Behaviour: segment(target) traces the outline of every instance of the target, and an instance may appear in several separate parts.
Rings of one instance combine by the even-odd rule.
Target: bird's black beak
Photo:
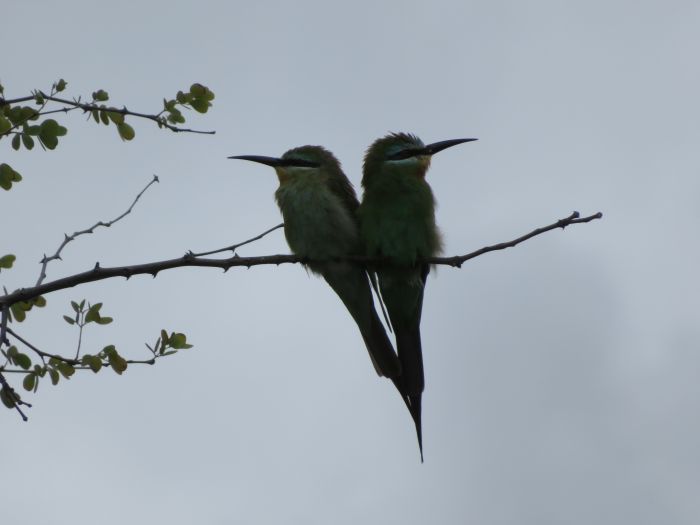
[[[242,155],[238,156],[229,156],[228,159],[235,159],[246,160],[259,163],[264,164],[268,166],[275,167],[281,166],[285,163],[282,159],[273,157],[252,155]]]
[[[429,155],[433,155],[441,151],[456,145],[464,143],[479,140],[475,138],[463,138],[461,139],[453,139],[441,141],[430,144],[426,146],[424,151]]]
[[[267,165],[273,167],[296,167],[317,168],[321,167],[319,163],[302,159],[288,158],[279,158],[263,156],[249,155],[243,155],[239,156],[230,156],[229,159],[238,159],[251,161]]]

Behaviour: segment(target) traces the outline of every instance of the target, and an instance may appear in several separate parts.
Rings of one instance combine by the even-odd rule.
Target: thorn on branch
[[[236,254],[228,259],[207,259],[199,257],[191,258],[180,257],[166,260],[120,267],[101,268],[98,261],[93,269],[29,288],[23,288],[0,296],[0,309],[8,307],[16,302],[30,300],[48,293],[86,283],[116,277],[123,277],[127,271],[132,275],[150,274],[155,278],[160,271],[181,267],[206,267],[227,269],[231,267],[245,267],[249,269],[254,266],[264,265],[299,264],[308,265],[309,259],[291,255],[277,255],[241,257]],[[461,268],[463,263],[486,253],[513,247],[532,238],[553,230],[561,226],[561,219],[551,224],[534,230],[513,240],[484,247],[464,255],[449,257],[429,257],[420,262],[437,265],[446,265]],[[363,265],[374,264],[386,264],[388,261],[364,256],[347,257],[346,259]],[[583,224],[603,217],[601,212],[590,216],[570,219],[567,224]],[[216,254],[227,249],[215,250]]]

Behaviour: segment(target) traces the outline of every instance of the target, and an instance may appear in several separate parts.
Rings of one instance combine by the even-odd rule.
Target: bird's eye
[[[416,155],[416,151],[412,149],[406,149],[398,151],[398,152],[388,156],[388,160],[403,160],[411,157],[415,155]]]
[[[302,159],[288,159],[285,163],[287,166],[312,168],[319,167],[319,164],[315,162],[309,161]]]

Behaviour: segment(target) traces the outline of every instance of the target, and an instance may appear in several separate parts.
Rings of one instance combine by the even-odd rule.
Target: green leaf
[[[81,308],[76,301],[71,301],[71,306],[73,309],[75,313],[79,313],[81,309]]]
[[[57,137],[66,135],[67,129],[59,124],[55,119],[47,119],[41,123],[40,128],[39,137],[48,149],[54,149],[58,142]]]
[[[44,296],[40,296],[33,299],[33,305],[42,308],[46,306],[47,302]]]
[[[81,361],[84,366],[88,366],[94,373],[98,373],[102,367],[102,361],[99,357],[92,355],[87,354],[82,357]]]
[[[14,363],[21,367],[22,369],[27,370],[32,367],[32,362],[30,357],[26,354],[22,353],[18,353],[13,359]]]
[[[4,112],[6,115],[13,124],[19,124],[22,119],[22,112],[20,106],[14,106]]]
[[[120,375],[127,369],[128,365],[125,359],[121,356],[115,351],[109,356],[108,360],[110,365],[115,372]]]
[[[0,171],[0,187],[5,190],[8,191],[11,189],[12,185],[12,179],[10,175],[9,174],[5,174]]]
[[[191,101],[191,105],[193,109],[200,113],[206,113],[211,105],[207,100],[200,98],[196,98]]]
[[[25,122],[28,120],[36,120],[39,114],[36,109],[29,106],[23,106],[20,111],[20,121]]]
[[[13,317],[17,322],[22,322],[26,319],[26,315],[25,310],[20,305],[20,303],[16,303],[11,305],[10,309]]]
[[[104,102],[108,100],[109,100],[109,96],[107,92],[101,89],[100,90],[93,92],[92,95],[93,100],[97,101],[98,102]]]
[[[28,391],[30,391],[34,390],[36,384],[38,386],[36,381],[37,377],[34,373],[30,373],[25,376],[23,382],[23,388]]]
[[[105,112],[104,110],[100,112],[100,118],[103,124],[105,125],[109,125],[110,120],[108,115],[106,111]]]
[[[35,94],[35,98],[34,99],[36,104],[38,105],[42,105],[46,102],[44,97],[41,93],[37,91]]]
[[[207,88],[201,84],[197,83],[195,83],[191,85],[190,90],[190,94],[195,97],[199,98],[204,96]]]
[[[0,268],[8,269],[12,268],[13,264],[16,259],[15,255],[11,254],[8,254],[0,258]]]
[[[33,149],[34,145],[34,141],[30,135],[23,133],[21,136],[24,147],[29,150]]]
[[[63,315],[64,320],[69,324],[74,325],[75,323],[74,319],[66,315]]]
[[[99,321],[100,317],[99,311],[102,307],[102,303],[97,303],[90,306],[87,313],[85,317],[85,321],[86,323],[90,322]]]
[[[104,325],[109,324],[113,322],[113,318],[111,317],[99,317],[101,318],[95,320],[96,323],[100,325]]]
[[[56,82],[55,88],[57,92],[60,92],[66,89],[67,83],[64,79],[61,78],[57,83]]]
[[[11,392],[4,386],[0,390],[0,399],[6,407],[11,409],[15,407],[16,402],[15,401],[17,395]]]
[[[75,368],[71,365],[60,360],[56,367],[62,376],[63,375],[66,379],[71,377],[75,372]]]
[[[107,112],[109,118],[112,122],[116,124],[120,124],[124,122],[124,115],[120,113],[112,111]]]
[[[172,109],[167,117],[168,122],[175,124],[184,123],[185,119],[181,112],[177,109]]]
[[[41,143],[46,149],[53,150],[57,147],[58,143],[58,138],[54,135],[42,133],[38,136]]]
[[[52,384],[54,385],[58,384],[60,377],[60,376],[57,370],[53,368],[49,368],[48,371]]]
[[[12,128],[12,124],[1,112],[0,115],[0,135],[5,133],[8,131]]]
[[[123,122],[117,125],[118,132],[122,140],[127,141],[132,140],[135,136],[135,132],[131,126],[125,122]]]
[[[91,114],[96,123],[100,123],[99,111],[97,110],[92,110]]]
[[[106,356],[108,357],[116,353],[116,349],[114,345],[108,345],[103,348],[102,353]]]
[[[187,349],[192,347],[192,345],[186,343],[186,335],[182,333],[174,333],[174,332],[170,335],[169,342],[169,346],[175,349]]]
[[[19,150],[20,146],[20,136],[19,134],[15,134],[12,140],[11,144],[13,149],[15,150]]]
[[[26,126],[25,131],[26,134],[34,136],[40,135],[39,134],[42,128],[38,125],[33,125],[31,126]]]

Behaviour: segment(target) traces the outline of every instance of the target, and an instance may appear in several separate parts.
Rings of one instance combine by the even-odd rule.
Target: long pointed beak
[[[441,151],[456,145],[464,143],[479,140],[475,138],[463,138],[461,139],[453,139],[441,141],[430,144],[425,147],[425,151],[430,155],[433,155]]]
[[[235,159],[246,160],[259,163],[264,164],[268,166],[274,167],[283,165],[283,160],[279,158],[274,157],[251,155],[242,155],[238,156],[229,156],[228,159]]]

